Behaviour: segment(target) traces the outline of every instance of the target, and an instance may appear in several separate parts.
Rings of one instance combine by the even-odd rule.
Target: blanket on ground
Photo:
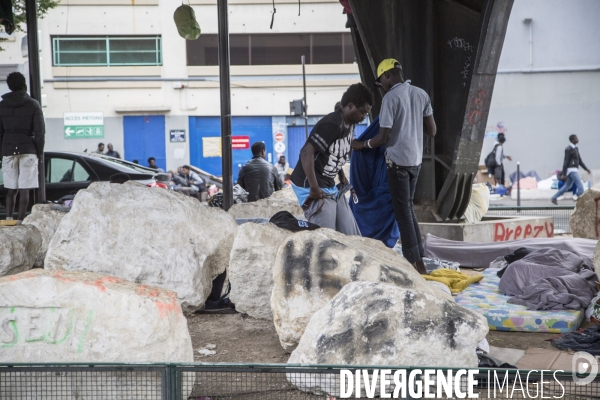
[[[588,259],[593,259],[594,252],[598,241],[593,239],[573,238],[537,238],[523,239],[506,242],[486,243],[452,241],[427,234],[424,242],[425,256],[431,258],[437,258],[460,263],[460,267],[469,267],[473,268],[484,267],[489,267],[490,263],[499,257],[505,256],[520,248],[524,247],[533,250],[543,248],[554,248],[560,250],[566,250],[579,255]]]
[[[575,310],[587,308],[596,293],[595,282],[597,278],[591,262],[578,255],[568,251],[555,249],[539,249],[510,264],[502,276],[499,286],[500,291],[513,297],[509,299],[509,303],[527,306],[530,310],[552,310],[571,309]]]

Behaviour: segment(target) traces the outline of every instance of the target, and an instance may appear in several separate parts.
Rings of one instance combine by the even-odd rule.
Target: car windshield
[[[157,173],[155,170],[136,164],[123,160],[115,158],[98,155],[93,156],[97,158],[104,162],[109,163],[113,165],[116,164],[118,165],[120,169],[124,168],[132,170],[138,173],[142,173],[146,174],[153,175]]]

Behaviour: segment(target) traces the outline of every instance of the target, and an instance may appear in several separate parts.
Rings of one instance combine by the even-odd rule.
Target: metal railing
[[[485,216],[528,216],[543,217],[550,216],[554,218],[554,225],[555,233],[565,233],[570,234],[571,230],[569,220],[576,206],[571,206],[536,207],[491,206]]]
[[[366,385],[362,382],[359,396],[348,386],[355,383],[356,369],[366,369],[367,379],[372,379],[375,374],[389,371],[388,379],[391,383],[386,388],[393,398],[422,398],[425,390],[424,385],[413,384],[394,395],[395,372],[405,373],[400,382],[414,372],[422,384],[424,367],[322,366],[313,366],[282,364],[151,364],[145,365],[67,364],[20,364],[8,365],[0,365],[0,398],[4,400],[113,400],[210,400],[233,399],[287,400],[357,398],[367,399]],[[466,377],[457,378],[459,388],[466,393],[470,388],[481,398],[511,399],[550,398],[573,399],[596,399],[600,397],[600,377],[584,385],[575,384],[573,374],[568,372],[528,371],[512,369],[486,369],[480,368],[474,378],[478,384],[469,387]],[[350,397],[342,397],[341,379],[344,380],[345,394],[351,393]],[[458,369],[438,369],[447,375],[450,370],[455,377]],[[430,384],[427,390],[436,394],[438,387]],[[380,384],[375,382],[375,392],[378,396],[381,392]],[[348,371],[345,376],[341,375],[342,370]],[[445,392],[439,398],[448,398]]]

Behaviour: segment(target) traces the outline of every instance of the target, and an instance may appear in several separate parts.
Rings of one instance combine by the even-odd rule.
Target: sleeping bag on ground
[[[393,248],[398,240],[400,233],[394,215],[392,201],[387,178],[385,155],[385,146],[377,148],[352,152],[350,168],[350,182],[354,189],[358,199],[358,204],[350,198],[350,206],[361,232],[362,236],[380,240],[388,247]],[[357,140],[363,141],[374,138],[379,132],[379,119],[378,116]]]

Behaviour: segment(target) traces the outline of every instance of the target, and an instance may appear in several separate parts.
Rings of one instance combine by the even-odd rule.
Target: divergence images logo
[[[592,382],[596,377],[598,373],[598,362],[594,356],[586,352],[578,352],[573,355],[572,362],[572,374],[573,380],[576,385],[586,385]],[[584,375],[586,374],[590,374],[585,377],[581,378],[577,375]]]

